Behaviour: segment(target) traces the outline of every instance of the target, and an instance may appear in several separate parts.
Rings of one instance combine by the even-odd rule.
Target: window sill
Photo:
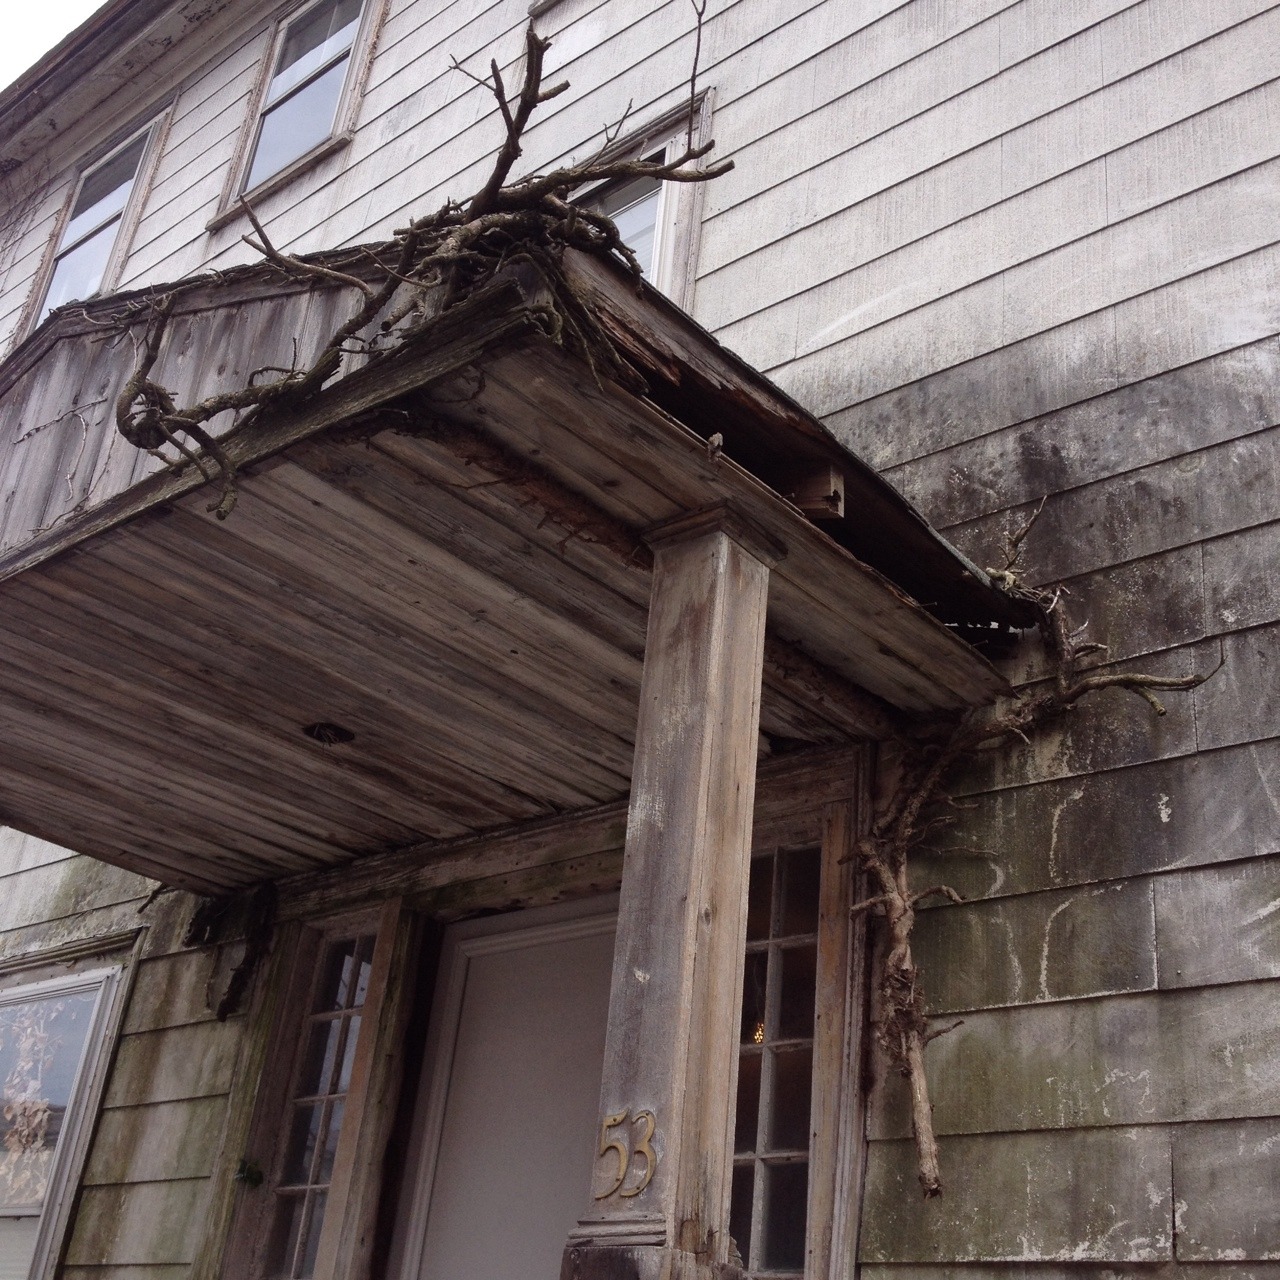
[[[347,130],[328,139],[252,189],[244,192],[225,205],[206,222],[206,231],[214,232],[236,220],[243,212],[242,205],[244,201],[255,202],[278,191],[331,156],[346,148],[352,140],[354,134]]]

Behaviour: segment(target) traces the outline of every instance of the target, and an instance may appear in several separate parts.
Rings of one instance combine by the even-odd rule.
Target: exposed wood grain
[[[610,1275],[611,1258],[672,1259],[691,1254],[727,1262],[737,1014],[740,998],[768,567],[727,535],[714,519],[657,542],[645,666],[600,1100],[601,1117],[648,1109],[653,1115],[657,1150],[643,1188],[625,1198],[604,1162],[594,1169],[592,1193],[566,1251],[582,1276]]]

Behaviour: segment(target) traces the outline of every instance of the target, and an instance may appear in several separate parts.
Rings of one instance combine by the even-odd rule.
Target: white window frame
[[[94,967],[52,977],[34,977],[35,973],[47,974],[50,967],[69,965],[86,950],[84,944],[41,955],[31,955],[0,967],[0,1006],[97,989],[98,993],[65,1116],[44,1201],[39,1214],[39,1227],[28,1280],[55,1280],[72,1217],[72,1208],[100,1111],[110,1062],[119,1033],[129,985],[124,979],[136,969],[138,934],[91,943],[98,955],[133,943],[132,954],[113,964],[94,963]]]
[[[99,297],[113,292],[119,284],[151,187],[171,118],[172,108],[170,103],[160,111],[151,113],[143,123],[115,136],[109,144],[90,153],[79,167],[65,199],[19,326],[19,333],[26,336],[45,319],[45,304],[57,264],[64,251],[63,240],[85,180],[145,134],[147,140],[135,174],[129,196],[121,213],[112,247],[98,289],[91,297]]]
[[[698,244],[700,237],[705,183],[696,182],[662,182],[655,219],[653,270],[646,280],[673,303],[686,310],[692,305]],[[689,139],[690,106],[687,100],[611,145],[601,157],[605,160],[651,157],[661,152],[666,161],[675,160],[685,149]],[[693,105],[693,146],[703,146],[711,137],[712,93],[709,89],[700,92]],[[581,189],[574,197],[577,203],[588,203],[614,185],[601,183]]]
[[[273,18],[248,113],[241,127],[232,163],[215,214],[205,226],[210,232],[225,226],[240,214],[242,200],[257,201],[285,187],[302,174],[348,145],[354,137],[359,105],[370,74],[378,34],[386,15],[390,0],[364,0],[359,25],[348,56],[347,69],[329,137],[252,188],[245,187],[255,153],[260,121],[267,110],[267,98],[276,63],[290,26],[307,11],[326,0],[302,0],[287,7]]]

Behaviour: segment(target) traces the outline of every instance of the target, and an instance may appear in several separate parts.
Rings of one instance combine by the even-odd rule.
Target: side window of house
[[[110,285],[126,246],[128,216],[136,204],[135,192],[155,126],[150,124],[82,173],[69,217],[62,231],[37,319],[43,319],[50,311],[71,301],[90,298]]]
[[[365,1001],[372,967],[374,935],[363,935],[327,942],[322,951],[293,1070],[282,1131],[287,1135],[278,1157],[272,1180],[273,1202],[267,1240],[266,1277],[305,1280],[313,1277]]]
[[[702,199],[701,184],[664,182],[651,178],[635,178],[589,190],[579,196],[580,204],[612,217],[623,241],[634,253],[648,282],[679,305],[687,305]],[[673,160],[683,152],[687,139],[686,126],[683,122],[658,145],[653,145],[652,138],[633,150],[632,158],[658,161]]]
[[[100,971],[0,989],[0,1090],[4,1107],[0,1115],[0,1276],[25,1277],[33,1273],[54,1248],[50,1218],[65,1200],[69,1158],[89,1108],[89,1069],[101,1046],[107,990],[114,983],[117,970]]]
[[[377,0],[317,0],[288,19],[279,31],[238,190],[250,193],[314,154],[350,126],[350,111],[346,109],[359,86],[352,84],[353,67],[361,61],[361,21],[366,9],[377,5]]]
[[[810,1157],[810,1111],[813,1074],[817,952],[821,866],[820,851],[811,849],[776,852],[753,860],[750,881],[730,1228],[749,1276],[803,1277],[805,1263]]]

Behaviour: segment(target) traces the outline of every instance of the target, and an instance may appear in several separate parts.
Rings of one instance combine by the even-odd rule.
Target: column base
[[[660,1246],[611,1246],[569,1245],[564,1252],[560,1280],[746,1280],[745,1273],[736,1265],[711,1263],[693,1253]]]

